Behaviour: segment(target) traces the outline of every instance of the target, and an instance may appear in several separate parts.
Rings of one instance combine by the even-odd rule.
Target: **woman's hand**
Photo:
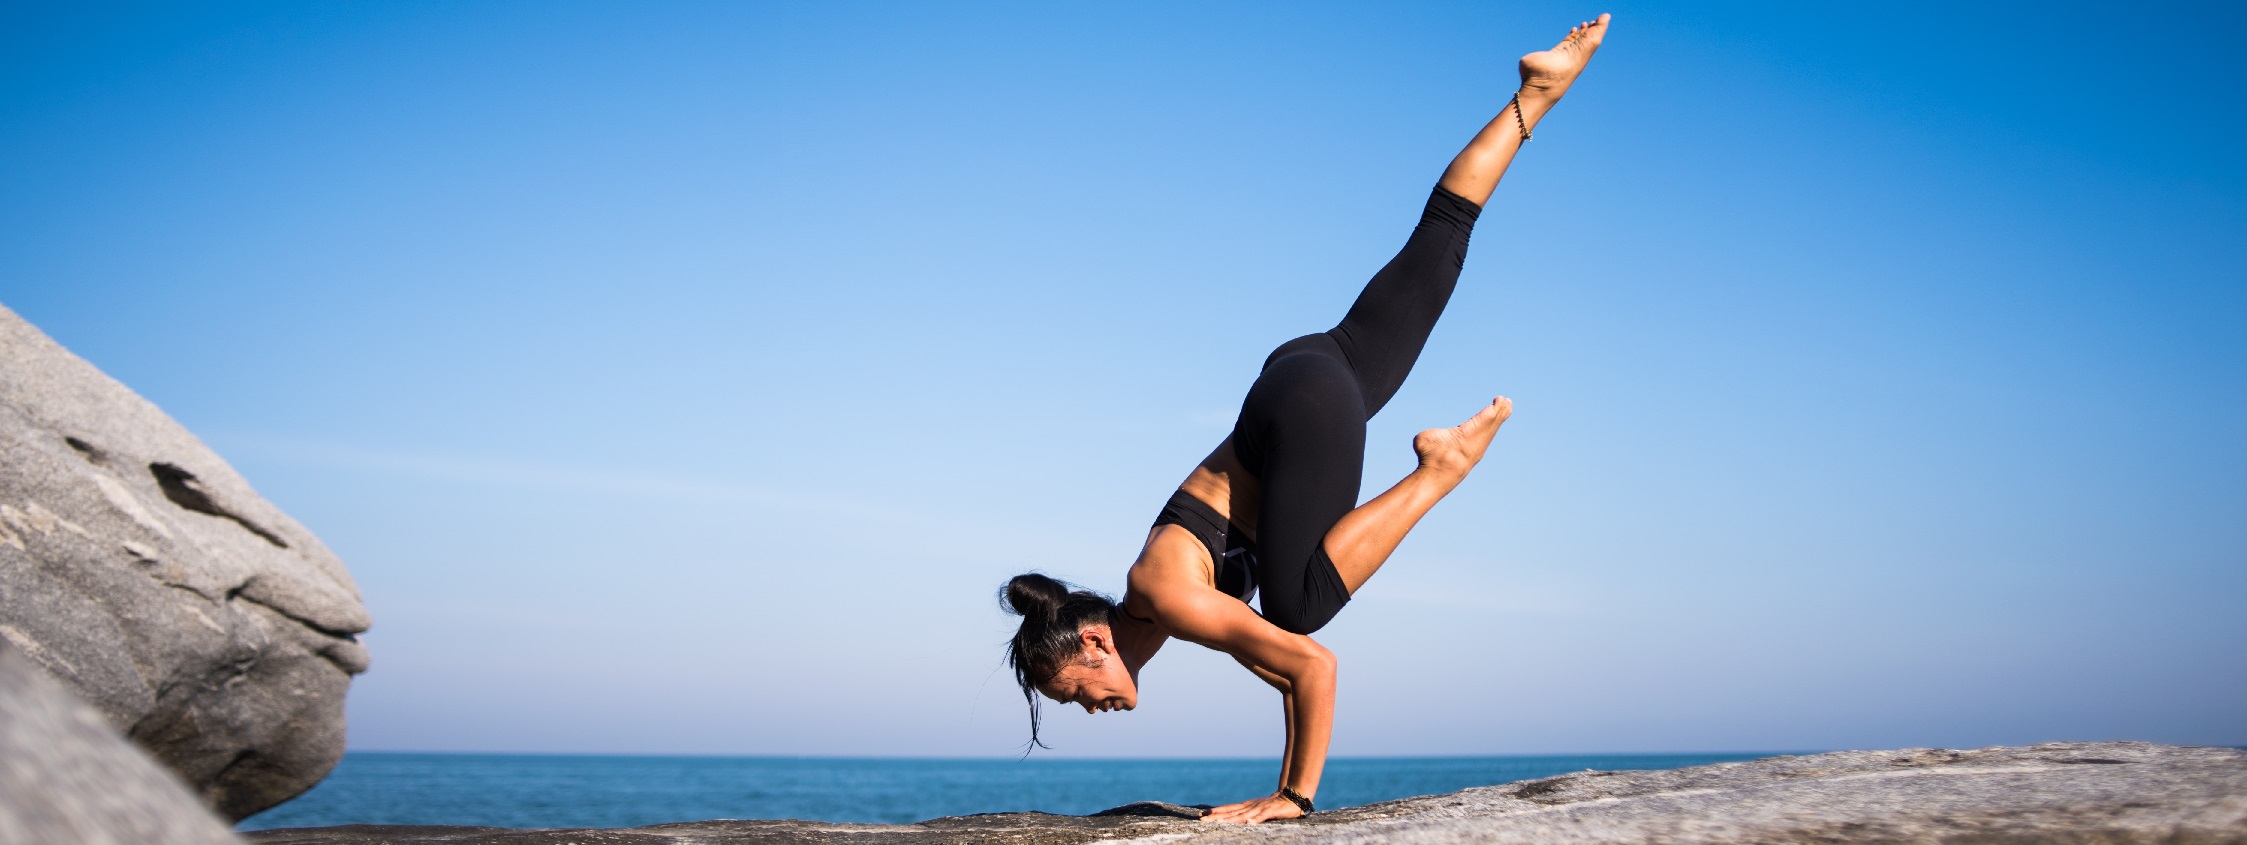
[[[1246,824],[1253,824],[1272,819],[1298,818],[1304,815],[1299,807],[1286,798],[1276,793],[1272,795],[1244,802],[1217,807],[1206,812],[1200,819],[1205,822],[1220,822]]]

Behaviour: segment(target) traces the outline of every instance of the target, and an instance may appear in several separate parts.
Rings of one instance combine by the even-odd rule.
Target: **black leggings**
[[[1244,400],[1231,441],[1243,468],[1261,480],[1261,502],[1257,520],[1257,579],[1263,616],[1282,629],[1306,635],[1326,625],[1351,596],[1321,541],[1331,527],[1356,506],[1362,476],[1366,423],[1400,389],[1453,291],[1480,206],[1438,186],[1427,203],[1422,218],[1401,251],[1369,281],[1338,327],[1285,342],[1271,353]]]

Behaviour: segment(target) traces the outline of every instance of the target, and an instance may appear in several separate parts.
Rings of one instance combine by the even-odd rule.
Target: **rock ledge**
[[[1960,751],[1936,749],[1838,752],[1658,771],[1592,771],[1321,813],[1310,819],[1244,827],[1204,826],[1191,808],[1145,801],[1082,817],[1018,813],[947,817],[910,825],[718,820],[611,830],[359,825],[260,831],[246,837],[264,845],[502,845],[654,845],[760,843],[920,845],[938,843],[1008,843],[1058,845],[1098,842],[1197,843],[1735,843],[1964,842],[1987,843],[2247,843],[2247,751],[2126,742],[2066,743]]]

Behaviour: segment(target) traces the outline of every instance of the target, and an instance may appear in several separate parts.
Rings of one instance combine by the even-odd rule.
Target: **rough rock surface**
[[[663,845],[741,843],[859,843],[890,845],[937,843],[1005,843],[1063,845],[1106,841],[1160,843],[1938,843],[2247,843],[2247,751],[2113,742],[2061,743],[2015,748],[1838,752],[1660,771],[1593,771],[1321,813],[1307,820],[1223,828],[1190,820],[1195,810],[1150,801],[1083,817],[1020,813],[942,818],[911,825],[862,825],[788,821],[710,821],[614,830],[515,830],[492,828],[363,825],[260,831],[246,837],[259,845],[343,845],[449,843],[456,845]]]
[[[14,648],[0,640],[0,843],[78,843],[82,845],[139,845],[143,843],[178,843],[182,845],[240,845],[240,840],[170,774],[121,737],[103,716],[76,698]]]
[[[368,627],[369,619],[345,566],[303,527],[258,496],[223,460],[160,410],[0,306],[0,636],[68,685],[223,814],[239,819],[289,799],[323,778],[344,751],[343,698],[352,675],[366,670],[367,654],[354,636]]]

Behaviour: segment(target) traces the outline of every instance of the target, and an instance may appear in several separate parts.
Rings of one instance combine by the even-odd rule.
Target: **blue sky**
[[[1444,162],[1508,97],[1515,59],[1602,10],[1617,15],[1609,46],[1530,146],[1483,216],[1459,292],[1409,384],[1371,428],[1368,486],[1406,472],[1412,431],[1456,422],[1496,392],[1518,403],[1494,454],[1322,636],[1343,662],[1337,755],[1965,746],[2067,739],[2247,744],[2247,291],[2243,17],[2235,4],[2150,11],[2075,4],[1534,4],[318,4],[23,7],[0,11],[0,301],[182,420],[346,558],[375,616],[373,669],[350,694],[355,749],[915,755],[1008,755],[1026,731],[998,651],[1010,628],[991,598],[1003,578],[1032,567],[1112,592],[1167,492],[1217,440],[1269,347],[1331,323],[1402,238]],[[1178,644],[1147,669],[1138,713],[1053,718],[1048,733],[1061,755],[1276,755],[1277,702],[1226,658]]]

